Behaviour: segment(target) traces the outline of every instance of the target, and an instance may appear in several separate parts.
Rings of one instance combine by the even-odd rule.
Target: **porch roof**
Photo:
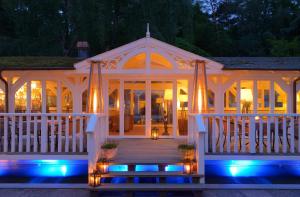
[[[224,65],[223,70],[279,70],[296,71],[300,71],[300,57],[213,57],[214,60]]]
[[[35,56],[11,56],[9,57],[0,57],[0,70],[74,70],[74,63],[75,63],[81,60],[77,58],[67,57],[57,57]]]

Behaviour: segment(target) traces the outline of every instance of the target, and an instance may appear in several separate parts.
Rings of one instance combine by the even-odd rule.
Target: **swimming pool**
[[[87,176],[88,166],[88,162],[85,160],[0,160],[0,183],[87,183],[88,178]]]
[[[206,182],[208,184],[300,184],[300,161],[279,161],[245,160],[209,160],[205,162]],[[0,160],[0,183],[87,183],[88,177],[88,162],[84,160],[5,160]],[[135,171],[140,171],[154,172],[159,170],[158,165],[135,165]],[[167,183],[176,183],[180,184],[185,183],[190,183],[191,179],[180,177],[171,177],[166,180]],[[109,171],[113,172],[128,171],[128,165],[113,165],[109,167]],[[167,165],[164,170],[167,171],[177,171],[182,172],[183,168],[181,165]],[[157,182],[157,178],[141,179],[137,178],[133,181],[136,183],[153,183]],[[121,177],[111,179],[107,179],[103,182],[118,183],[123,183],[127,180]]]

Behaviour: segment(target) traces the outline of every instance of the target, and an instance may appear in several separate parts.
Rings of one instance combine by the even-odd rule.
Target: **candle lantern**
[[[100,185],[101,180],[101,176],[95,169],[93,172],[89,174],[89,185],[93,187],[96,187]]]
[[[186,161],[185,163],[184,161],[184,166],[183,173],[186,174],[191,174],[192,173],[193,163],[190,161]]]
[[[97,168],[100,173],[100,174],[104,174],[108,173],[109,163],[106,159],[104,159],[100,160],[97,164]]]
[[[155,128],[152,128],[151,133],[151,139],[153,140],[157,140],[158,138],[158,134],[159,136],[158,132],[158,128],[157,127],[153,127]]]

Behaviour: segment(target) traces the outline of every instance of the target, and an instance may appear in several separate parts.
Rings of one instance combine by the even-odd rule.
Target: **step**
[[[179,172],[166,172],[160,171],[158,172],[111,172],[107,174],[102,174],[101,176],[102,178],[115,177],[192,177],[199,178],[204,177],[203,175],[195,174],[186,174]]]
[[[142,191],[192,191],[190,190],[196,191],[200,191],[204,189],[204,184],[193,183],[189,184],[169,184],[165,183],[155,184],[134,184],[136,183],[128,184],[113,184],[109,183],[109,184],[104,183],[97,187],[93,188],[90,189],[93,191]]]

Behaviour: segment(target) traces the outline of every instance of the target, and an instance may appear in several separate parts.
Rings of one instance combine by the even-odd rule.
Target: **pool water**
[[[205,162],[206,182],[208,184],[300,184],[300,161],[273,161],[251,160],[210,160]],[[5,160],[0,160],[0,183],[87,183],[88,179],[88,162],[85,160],[15,160],[11,161]],[[165,179],[166,183],[181,184],[187,184],[192,182],[191,178],[177,176],[179,177],[169,177]],[[159,171],[158,165],[136,165],[134,170],[140,172],[144,171],[151,172]],[[136,177],[133,181],[135,183],[158,183],[159,179],[155,177],[153,178],[140,178]],[[124,172],[128,171],[128,165],[113,165],[109,167],[109,171],[114,172]],[[126,183],[127,179],[123,177],[116,177],[114,178],[106,178],[101,181],[107,183]],[[183,172],[183,166],[179,165],[167,165],[164,170],[170,172]]]
[[[87,178],[88,166],[88,162],[85,160],[0,160],[0,183],[87,183],[88,177]]]

